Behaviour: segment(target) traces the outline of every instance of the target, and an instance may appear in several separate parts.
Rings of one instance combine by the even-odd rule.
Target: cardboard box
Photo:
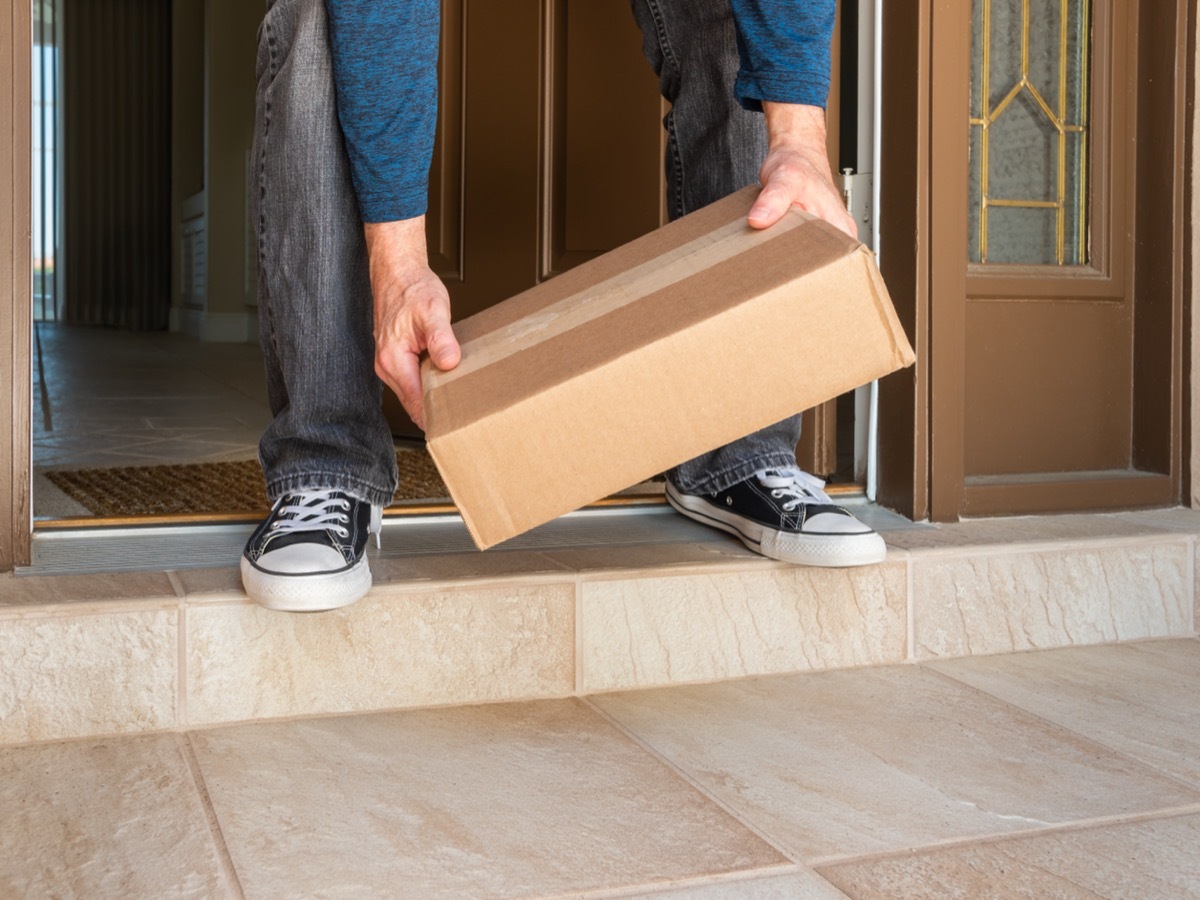
[[[428,447],[476,543],[483,549],[661,472],[670,467],[912,363],[914,358],[869,250],[826,223],[795,210],[766,232],[750,229],[744,221],[757,191],[749,188],[454,325],[463,350],[462,363],[447,373],[423,365]]]

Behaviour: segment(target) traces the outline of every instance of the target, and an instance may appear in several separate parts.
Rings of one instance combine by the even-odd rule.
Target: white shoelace
[[[797,468],[759,470],[755,476],[763,487],[770,489],[772,497],[779,499],[788,498],[782,505],[783,510],[789,512],[793,511],[802,504],[811,504],[832,505],[833,501],[823,490],[826,482]]]
[[[349,501],[341,497],[333,497],[331,491],[302,491],[288,495],[296,501],[280,507],[277,513],[281,518],[277,518],[272,525],[272,530],[280,533],[331,530],[342,539],[349,537],[349,517],[347,513],[350,507]],[[372,504],[369,533],[374,535],[377,548],[381,545],[381,510]]]

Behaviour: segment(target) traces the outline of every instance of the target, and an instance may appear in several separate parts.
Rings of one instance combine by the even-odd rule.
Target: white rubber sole
[[[872,530],[851,534],[809,534],[778,531],[756,523],[732,512],[727,512],[699,497],[678,492],[668,481],[666,494],[669,504],[682,514],[703,524],[725,531],[738,537],[749,549],[766,557],[800,565],[823,567],[854,567],[880,563],[886,558],[887,548],[881,536]]]
[[[273,575],[257,569],[243,555],[240,565],[243,587],[250,598],[259,605],[272,610],[291,612],[316,612],[333,610],[350,605],[365,596],[373,583],[366,557],[349,569],[333,573],[313,575]]]

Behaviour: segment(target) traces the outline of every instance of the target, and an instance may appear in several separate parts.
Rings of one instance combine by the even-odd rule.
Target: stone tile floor
[[[660,896],[698,898],[869,897],[1200,897],[1200,639],[1181,639],[771,677],[559,700],[264,722],[193,731],[0,748],[0,896],[109,897],[463,897]]]

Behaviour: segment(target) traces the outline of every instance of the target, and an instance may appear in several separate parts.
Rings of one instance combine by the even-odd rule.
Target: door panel
[[[1109,303],[983,302],[968,303],[966,325],[966,434],[965,475],[970,476],[1117,469],[1128,468],[1130,440],[1131,368],[1130,316],[1127,306]]]

